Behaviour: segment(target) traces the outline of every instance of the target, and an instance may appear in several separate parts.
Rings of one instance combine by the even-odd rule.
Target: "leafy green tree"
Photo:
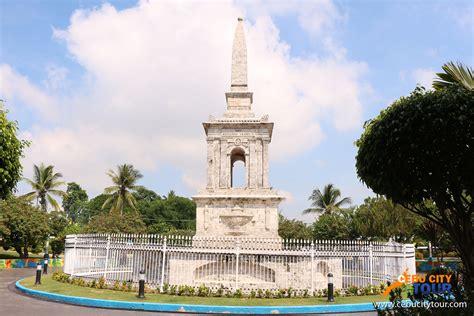
[[[431,242],[432,250],[432,254],[437,257],[438,261],[442,261],[445,254],[453,251],[452,240],[451,242],[450,237],[444,229],[435,223],[424,218],[420,225],[416,226],[416,235],[427,244],[426,242]]]
[[[454,85],[458,84],[462,86],[468,90],[474,90],[474,72],[472,68],[461,63],[454,64],[453,62],[448,62],[441,67],[445,72],[435,74],[439,77],[435,79],[433,83],[433,87],[437,90],[443,89]]]
[[[329,239],[344,240],[352,239],[355,237],[355,233],[353,229],[352,222],[353,214],[354,210],[352,209],[342,209],[336,210],[330,213],[325,213],[321,215],[318,219],[313,225],[313,235],[314,239],[320,239],[325,240]]]
[[[102,207],[104,209],[110,204],[112,204],[110,211],[113,212],[120,212],[121,216],[123,213],[124,205],[127,205],[136,211],[136,200],[131,191],[135,191],[140,187],[135,184],[139,179],[143,177],[142,174],[131,165],[125,164],[117,166],[117,172],[111,170],[107,173],[114,185],[105,189],[104,190],[104,194],[108,194],[109,198],[104,203]]]
[[[178,196],[171,190],[168,195],[162,198],[158,196],[153,200],[145,199],[137,200],[137,207],[142,215],[144,221],[152,233],[163,233],[170,232],[177,229],[180,230],[193,230],[195,227],[196,205],[193,201],[187,198]]]
[[[48,209],[48,203],[57,211],[61,210],[58,202],[51,196],[54,195],[65,198],[66,194],[65,192],[57,189],[65,183],[58,180],[62,177],[62,174],[58,172],[54,172],[54,168],[52,165],[46,166],[41,162],[40,166],[34,165],[34,176],[33,180],[25,179],[25,181],[31,185],[33,191],[26,194],[22,196],[31,201],[35,199],[45,213]]]
[[[465,286],[469,297],[469,301],[474,302],[474,225],[474,100],[474,91],[468,90],[456,84],[430,92],[418,87],[407,97],[403,97],[381,112],[379,116],[365,124],[365,130],[357,142],[358,150],[356,161],[357,173],[361,180],[377,194],[383,195],[413,212],[435,223],[447,231],[463,262]],[[435,208],[425,202],[433,201]]]
[[[418,226],[421,224],[422,218],[417,215],[412,213],[400,205],[394,203],[381,196],[371,198],[366,198],[363,204],[358,207],[354,213],[353,223],[354,229],[360,238],[374,240],[388,240],[391,238],[398,242],[412,242],[416,234]]]
[[[51,242],[51,249],[54,257],[55,256],[59,256],[65,249],[65,239],[66,235],[75,234],[79,234],[81,233],[83,229],[79,224],[75,223],[71,223],[62,229]]]
[[[48,223],[48,214],[33,206],[25,199],[12,197],[6,200],[0,200],[0,237],[1,235],[0,243],[3,248],[7,249],[11,247],[17,251],[21,258],[28,258],[28,249],[41,247],[50,232],[50,227]]]
[[[148,189],[144,187],[138,186],[133,194],[134,196],[137,201],[146,201],[150,202],[161,198],[158,194],[153,191]]]
[[[94,217],[88,225],[84,228],[85,232],[90,233],[122,233],[137,234],[146,232],[146,227],[139,213],[133,212],[128,212],[121,215],[116,212],[112,212],[110,213],[106,212],[98,215]]]
[[[62,206],[67,217],[74,223],[76,223],[80,215],[84,209],[88,200],[88,196],[85,190],[82,189],[80,185],[74,182],[70,182],[72,183],[67,183],[66,197],[63,198]]]
[[[288,239],[312,239],[312,228],[308,225],[301,221],[293,219],[291,220],[285,217],[281,214],[279,214],[279,224],[278,233],[281,238]]]
[[[307,209],[303,211],[303,214],[316,213],[316,214],[327,213],[331,213],[335,211],[340,209],[343,205],[352,203],[350,197],[345,197],[339,200],[341,193],[339,189],[332,184],[327,184],[324,188],[322,193],[318,188],[314,190],[309,198],[311,202],[312,208]]]
[[[84,207],[78,217],[78,222],[82,225],[88,224],[90,220],[97,215],[108,211],[103,209],[102,207],[105,202],[109,197],[110,196],[103,194],[101,194],[97,196],[84,203]],[[128,210],[127,207],[126,210]]]
[[[0,178],[0,199],[4,199],[11,195],[16,186],[17,182],[21,180],[22,168],[20,161],[20,159],[23,155],[23,150],[30,144],[26,141],[17,138],[18,126],[17,122],[9,121],[7,117],[7,113],[3,108],[3,101],[0,99]]]
[[[56,236],[60,235],[63,230],[68,226],[68,220],[63,212],[53,211],[48,214],[49,216],[50,236]]]

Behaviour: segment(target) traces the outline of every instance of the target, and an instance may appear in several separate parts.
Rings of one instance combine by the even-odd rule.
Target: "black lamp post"
[[[141,299],[145,298],[144,292],[145,284],[145,273],[143,270],[139,272],[139,287],[138,298],[142,298]]]
[[[37,262],[36,275],[35,285],[41,285],[41,279],[42,269],[41,262]]]
[[[333,275],[334,274],[330,273],[328,275],[328,302],[334,302],[334,288],[333,279]]]

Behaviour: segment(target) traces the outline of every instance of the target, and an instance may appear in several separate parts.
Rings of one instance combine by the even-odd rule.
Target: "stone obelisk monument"
[[[230,91],[225,93],[227,105],[227,109],[222,118],[217,119],[211,116],[208,121],[203,123],[207,142],[207,187],[192,198],[197,205],[196,237],[239,237],[278,238],[278,205],[284,198],[270,187],[268,178],[269,168],[268,148],[272,137],[273,123],[268,121],[268,114],[258,120],[252,110],[253,93],[248,91],[247,70],[247,52],[242,18],[239,17],[235,33],[232,54],[231,83]],[[236,161],[242,161],[246,167],[245,187],[241,188],[233,187],[233,168]]]

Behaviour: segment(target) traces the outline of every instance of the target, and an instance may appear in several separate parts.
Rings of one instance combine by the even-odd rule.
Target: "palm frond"
[[[110,204],[111,200],[112,202],[114,198],[114,195],[113,195],[109,197],[108,197],[104,203],[103,204],[101,208],[104,209],[105,209],[108,204]]]
[[[47,199],[48,201],[56,211],[60,211],[61,209],[60,205],[59,204],[51,195],[47,194]]]
[[[22,198],[23,198],[27,200],[27,201],[31,201],[37,197],[37,192],[35,191],[31,192],[25,194],[19,197]]]
[[[456,64],[451,61],[447,63],[442,66],[444,73],[437,73],[437,78],[434,79],[433,84],[433,88],[436,90],[440,90],[457,83],[461,85],[468,90],[474,90],[474,71],[470,66],[466,66],[459,62]]]

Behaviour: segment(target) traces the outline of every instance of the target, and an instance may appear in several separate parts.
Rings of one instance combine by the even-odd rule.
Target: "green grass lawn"
[[[139,299],[136,297],[137,293],[116,291],[104,289],[95,289],[62,283],[54,280],[53,281],[50,274],[42,277],[42,285],[34,285],[35,280],[34,276],[25,279],[20,283],[24,286],[33,289],[60,294],[110,300],[133,301],[163,303],[189,304],[212,305],[241,306],[274,306],[297,305],[316,305],[337,304],[366,303],[387,301],[388,297],[380,295],[367,296],[335,297],[335,303],[328,303],[326,298],[288,298],[274,299],[242,298],[206,297],[197,297],[175,296],[160,294],[146,294],[146,299]]]
[[[0,259],[18,259],[20,258],[18,253],[14,250],[5,250],[2,248],[0,248]],[[29,258],[35,259],[42,258],[43,258],[43,253],[36,254],[30,253],[29,254]]]

